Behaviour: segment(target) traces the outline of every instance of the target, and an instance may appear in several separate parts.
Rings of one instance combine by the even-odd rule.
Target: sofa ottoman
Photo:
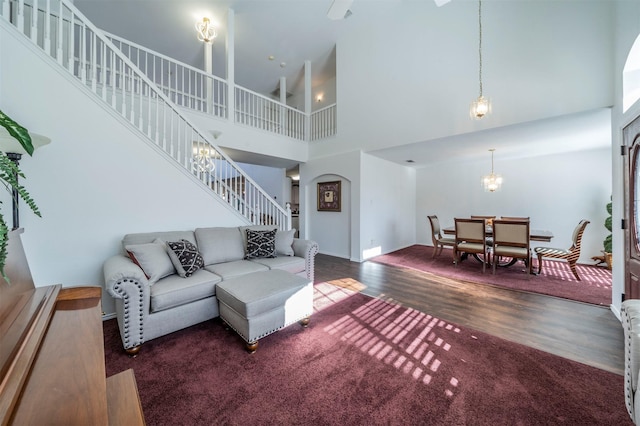
[[[229,279],[217,284],[216,292],[219,303],[219,315],[226,324],[233,329],[245,340],[247,349],[251,354],[257,350],[259,339],[298,321],[304,326],[308,325],[309,319],[313,311],[313,283],[307,279],[283,270],[269,270],[250,273],[236,278]]]

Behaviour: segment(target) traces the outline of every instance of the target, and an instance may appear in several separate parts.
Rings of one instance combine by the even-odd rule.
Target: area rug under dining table
[[[146,422],[150,425],[266,424],[271,425],[321,424],[326,425],[490,425],[503,424],[632,425],[624,405],[623,377],[618,375],[468,329],[407,307],[320,282],[315,285],[317,309],[307,330],[295,324],[262,339],[258,352],[249,355],[237,334],[227,330],[215,319],[145,343],[138,357],[130,358],[123,352],[115,319],[104,322],[106,366],[108,376],[130,368],[134,369]]]
[[[520,261],[511,267],[497,267],[495,276],[489,267],[483,275],[481,263],[471,257],[454,266],[452,250],[444,249],[440,255],[433,258],[433,247],[422,245],[413,245],[406,248],[372,258],[369,261],[395,266],[408,268],[450,278],[532,292],[549,295],[592,304],[607,306],[611,304],[612,278],[611,271],[604,267],[590,265],[578,264],[577,268],[581,281],[576,280],[566,262],[549,260],[543,260],[543,269],[541,274],[526,276],[524,264]],[[537,259],[534,259],[533,268],[537,272]]]

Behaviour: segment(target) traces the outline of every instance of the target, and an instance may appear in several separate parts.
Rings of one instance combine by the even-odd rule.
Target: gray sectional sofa
[[[247,274],[274,269],[283,270],[313,282],[315,256],[318,252],[318,245],[313,241],[294,238],[295,230],[281,231],[272,226],[242,226],[201,228],[190,231],[159,232],[130,234],[125,235],[122,242],[122,252],[109,258],[104,264],[105,287],[108,293],[115,298],[117,319],[124,348],[129,354],[136,355],[144,342],[219,316],[219,305],[216,296],[216,284]]]

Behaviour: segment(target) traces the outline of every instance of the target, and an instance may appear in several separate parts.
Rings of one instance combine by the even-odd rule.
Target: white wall
[[[125,233],[170,230],[185,230],[208,226],[229,226],[243,224],[242,219],[206,192],[204,187],[139,138],[137,131],[128,130],[120,117],[107,112],[98,101],[91,100],[77,82],[58,70],[58,66],[34,53],[32,46],[0,20],[0,109],[33,132],[49,136],[53,142],[21,160],[21,166],[27,177],[24,183],[42,212],[43,218],[37,218],[23,205],[21,209],[21,226],[25,229],[23,239],[35,284],[39,286],[61,283],[65,286],[103,285],[102,263],[110,256],[121,250],[120,241]],[[112,297],[103,292],[103,309],[107,314],[114,311]],[[1,194],[5,216],[10,220],[10,202],[7,194]]]
[[[326,107],[337,102],[336,91],[336,78],[334,77],[312,88],[312,112]],[[317,98],[320,94],[322,96],[322,100],[319,102],[317,102]]]
[[[326,107],[337,102],[336,93],[336,78],[334,77],[323,82],[311,88],[311,94],[312,100],[311,102],[312,112]],[[287,101],[288,105],[300,110],[304,110],[304,85],[300,85],[301,87],[299,91],[294,93]],[[318,95],[322,96],[321,102],[317,102]]]
[[[370,155],[362,154],[361,180],[362,184],[361,193],[360,238],[360,260],[376,254],[376,247],[382,253],[386,253],[415,244],[416,229],[415,224],[416,202],[416,174],[414,169],[392,163]]]
[[[482,161],[463,163],[452,162],[418,170],[417,175],[417,211],[416,218],[417,240],[419,244],[432,245],[427,215],[434,214],[438,216],[442,227],[453,226],[455,217],[468,217],[472,215],[529,216],[532,228],[552,231],[554,237],[550,243],[532,242],[532,246],[570,247],[573,230],[582,218],[590,221],[583,236],[580,262],[591,263],[591,256],[600,255],[607,232],[603,225],[607,215],[605,207],[609,201],[612,189],[610,152],[607,148],[548,156],[527,158],[505,162],[496,159],[495,172],[503,175],[504,181],[502,189],[495,193],[484,192],[480,182],[482,176],[490,172],[490,155]]]

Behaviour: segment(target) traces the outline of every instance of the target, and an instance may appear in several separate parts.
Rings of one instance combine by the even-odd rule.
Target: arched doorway
[[[347,259],[351,258],[351,234],[352,230],[351,215],[351,181],[343,176],[330,174],[326,174],[313,179],[306,187],[305,211],[307,238],[317,242],[321,253]],[[340,186],[339,195],[339,209],[334,208],[326,209],[319,206],[319,198],[323,195],[321,188],[329,182],[339,182]]]

